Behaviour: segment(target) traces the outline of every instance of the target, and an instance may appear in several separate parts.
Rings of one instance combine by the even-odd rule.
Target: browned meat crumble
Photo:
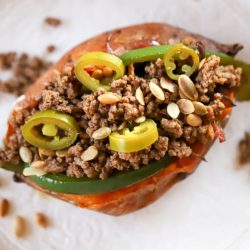
[[[32,57],[25,53],[18,55],[14,52],[7,53],[0,53],[0,91],[9,93],[14,94],[18,96],[24,93],[30,85],[34,83],[35,80],[39,78],[41,74],[45,72],[52,64],[41,58],[37,57]],[[8,72],[12,75],[7,79],[1,81],[1,73],[10,71]]]
[[[44,22],[48,25],[53,27],[57,27],[61,25],[62,24],[62,20],[58,18],[54,17],[48,17],[46,18],[45,18]]]
[[[165,96],[164,102],[158,99],[150,92],[149,82],[152,81],[159,86],[161,77],[166,77],[163,62],[160,58],[156,62],[148,63],[145,67],[145,74],[143,78],[136,74],[126,75],[119,80],[115,80],[111,83],[112,91],[121,97],[120,101],[113,105],[102,104],[97,98],[106,91],[100,90],[93,93],[84,93],[81,85],[75,77],[72,64],[66,65],[63,74],[57,73],[55,79],[47,84],[41,95],[38,107],[29,112],[16,115],[11,118],[17,132],[11,139],[14,144],[5,145],[5,149],[0,151],[0,162],[19,160],[18,149],[21,145],[25,145],[31,149],[34,155],[34,160],[45,161],[45,171],[55,173],[65,173],[70,176],[79,178],[85,176],[92,178],[98,177],[102,179],[108,178],[114,171],[121,171],[131,169],[137,169],[153,160],[158,160],[167,154],[174,157],[187,157],[192,154],[191,145],[198,140],[205,144],[208,140],[213,140],[220,128],[216,122],[221,111],[227,107],[217,87],[236,87],[240,82],[241,69],[230,66],[221,66],[219,57],[211,55],[204,63],[194,81],[199,94],[199,100],[208,106],[208,114],[201,117],[203,123],[199,126],[189,126],[186,121],[186,115],[180,114],[178,118],[172,119],[166,111],[167,104],[180,100],[178,88],[172,91],[162,89]],[[52,109],[72,115],[80,125],[81,132],[75,144],[64,151],[63,155],[55,154],[48,156],[39,153],[37,149],[25,142],[22,137],[19,129],[32,113],[47,109]],[[93,132],[102,127],[109,127],[114,131],[118,130],[120,126],[126,126],[142,116],[153,119],[158,123],[159,139],[154,144],[143,150],[132,153],[122,153],[111,151],[108,144],[108,139],[96,140],[92,138]],[[85,161],[81,158],[82,154],[90,145],[94,145],[98,151],[98,155],[94,160]],[[145,105],[141,105],[135,96],[135,91],[140,86],[144,96]]]

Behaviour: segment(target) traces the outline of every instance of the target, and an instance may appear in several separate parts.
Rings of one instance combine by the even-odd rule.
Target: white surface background
[[[11,202],[10,216],[0,220],[0,250],[28,250],[58,250],[98,249],[121,250],[137,249],[152,250],[168,249],[175,250],[239,250],[250,249],[250,166],[237,170],[236,151],[236,145],[246,129],[250,130],[250,122],[249,113],[250,103],[240,103],[234,110],[233,116],[226,129],[227,140],[222,146],[217,142],[207,155],[208,163],[202,163],[195,174],[176,185],[158,201],[142,210],[122,217],[113,217],[77,208],[71,205],[55,199],[41,197],[33,190],[22,184],[18,185],[12,182],[11,174],[0,170],[0,197],[7,197]],[[104,1],[96,0],[74,1],[44,0],[40,1],[28,0],[0,0],[0,51],[18,50],[40,55],[44,54],[46,46],[52,43],[58,46],[58,51],[51,56],[55,60],[73,46],[85,39],[94,35],[112,28],[136,23],[153,21],[168,22],[205,35],[223,42],[242,42],[245,46],[244,52],[239,54],[240,58],[250,61],[249,26],[250,1],[244,0],[213,1],[197,0],[180,1],[158,0],[149,1],[135,0],[128,1],[122,0]],[[7,117],[14,100],[12,96],[0,94],[0,131],[2,140],[4,134]],[[24,239],[16,240],[12,232],[12,220],[15,214],[25,217],[28,221],[28,230],[27,235]],[[41,211],[48,215],[51,223],[47,230],[40,229],[35,224],[33,218],[36,211]],[[43,18],[48,16],[57,16],[63,19],[63,25],[58,28],[52,28],[43,24]]]

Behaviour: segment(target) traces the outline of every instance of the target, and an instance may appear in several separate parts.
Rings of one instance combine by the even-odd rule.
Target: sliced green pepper
[[[136,63],[140,63],[144,62],[153,61],[157,60],[159,58],[163,58],[163,57],[172,47],[172,45],[163,45],[159,46],[153,46],[137,49],[129,51],[120,56],[123,62],[126,66],[130,64]]]
[[[80,58],[77,63],[75,69],[75,73],[77,78],[84,86],[93,91],[95,91],[100,88],[103,88],[107,90],[110,90],[110,86],[101,83],[100,80],[96,79],[89,74],[85,68],[92,65],[97,66],[105,66],[111,68],[115,73],[115,74],[112,79],[118,79],[122,77],[124,75],[125,71],[125,67],[121,59],[120,58],[110,54],[102,52],[89,52],[80,57]]]
[[[30,117],[28,121],[24,125],[21,129],[22,134],[25,140],[35,147],[47,149],[52,150],[60,150],[68,147],[73,144],[77,137],[79,132],[79,128],[77,123],[74,118],[69,115],[65,114],[52,110],[48,110],[39,112]]]
[[[121,189],[126,188],[142,181],[154,175],[164,168],[168,166],[172,160],[171,156],[166,156],[161,159],[157,161],[153,161],[148,165],[137,170],[133,170],[118,172],[105,180],[84,178],[80,178],[68,177],[63,174],[49,174],[42,176],[31,176],[27,177],[42,187],[55,192],[71,194],[99,194],[113,191]],[[10,166],[6,167],[6,170],[22,173],[24,166],[29,168],[29,164],[20,165],[18,171],[17,167],[13,168]]]
[[[110,134],[109,139],[109,143],[110,149],[118,152],[122,152],[126,153],[135,152],[146,148],[155,142],[158,138],[159,137],[156,123],[152,120],[151,119],[147,119],[146,121],[137,126],[131,131],[127,128],[124,129],[120,132],[114,132]]]

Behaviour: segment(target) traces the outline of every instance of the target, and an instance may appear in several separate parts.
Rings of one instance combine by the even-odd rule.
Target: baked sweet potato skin
[[[191,36],[202,41],[208,49],[217,50],[230,54],[236,54],[241,47],[239,44],[229,45],[224,45],[203,37],[166,24],[153,23],[145,24],[132,26],[107,32],[86,41],[77,46],[63,56],[64,57],[47,72],[35,83],[31,86],[25,95],[24,99],[16,104],[10,117],[8,131],[6,137],[6,141],[8,141],[9,136],[15,132],[12,123],[12,118],[17,112],[21,112],[26,109],[29,110],[36,106],[45,84],[53,78],[55,70],[62,71],[65,64],[69,61],[75,61],[83,54],[90,51],[102,51],[112,53],[119,55],[128,50],[148,46],[154,44],[164,44],[168,43],[170,39],[182,39],[188,36]],[[155,175],[145,180],[130,187],[108,193],[96,195],[77,195],[57,193],[42,188],[28,178],[22,176],[22,179],[31,186],[53,196],[67,201],[73,203],[78,206],[112,215],[122,215],[139,209],[151,203],[157,199],[169,188],[176,182],[185,176],[190,174],[195,170],[201,159],[193,155],[184,159],[176,159],[164,169]],[[204,145],[197,143],[192,146],[193,152],[201,156],[205,154],[211,145]],[[230,112],[229,108],[223,116],[222,119]]]

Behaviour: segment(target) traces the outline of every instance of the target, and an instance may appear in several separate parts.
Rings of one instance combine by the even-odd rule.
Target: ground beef
[[[65,173],[69,176],[78,178],[83,177],[104,179],[118,171],[125,171],[131,169],[138,169],[153,160],[159,160],[167,154],[171,156],[180,158],[187,157],[192,154],[191,144],[200,141],[205,144],[208,140],[212,140],[219,130],[216,126],[219,115],[228,105],[221,94],[217,90],[217,86],[226,84],[230,87],[237,85],[240,79],[240,70],[232,67],[219,65],[219,59],[212,55],[205,63],[198,75],[196,84],[200,100],[206,98],[208,114],[202,117],[202,126],[192,127],[186,123],[186,115],[182,114],[176,119],[172,119],[167,112],[167,105],[180,99],[178,91],[172,92],[162,89],[165,97],[163,101],[156,98],[151,92],[149,85],[150,80],[160,87],[160,80],[162,76],[166,77],[163,63],[161,59],[146,65],[144,69],[145,76],[141,77],[135,74],[126,75],[119,79],[111,82],[111,91],[121,97],[120,101],[111,105],[102,104],[97,98],[106,92],[103,88],[92,93],[86,90],[74,75],[74,66],[70,61],[61,73],[54,71],[55,78],[46,84],[39,100],[39,105],[23,112],[17,112],[9,119],[17,132],[10,139],[10,143],[5,144],[5,149],[0,151],[0,163],[16,160],[20,160],[18,150],[21,145],[25,145],[32,149],[35,160],[45,161],[47,172],[58,173]],[[81,128],[77,141],[62,153],[56,152],[56,156],[40,156],[38,151],[25,142],[19,129],[31,115],[38,111],[53,109],[73,116]],[[108,137],[102,140],[96,140],[91,136],[96,130],[102,127],[110,127],[113,132],[122,126],[131,127],[136,126],[135,119],[142,116],[153,119],[157,124],[160,137],[156,142],[147,148],[137,152],[128,153],[110,151]],[[82,154],[91,145],[96,147],[98,154],[95,158],[89,161],[83,161]],[[143,93],[145,105],[141,105],[136,98],[135,93],[139,86]]]
[[[0,80],[0,91],[14,94],[18,96],[24,93],[30,85],[34,83],[34,81],[38,79],[42,73],[44,73],[52,64],[41,58],[37,57],[32,57],[25,53],[18,55],[14,52],[7,53],[0,53],[0,78],[1,76],[1,72],[9,73],[12,75],[8,79]]]
[[[183,127],[183,122],[180,122],[182,121],[175,119],[177,120],[170,120],[163,118],[161,121],[161,127],[166,131],[168,135],[174,138],[180,138],[182,136],[183,132],[182,125]]]
[[[171,157],[172,156],[180,158],[187,157],[191,155],[192,151],[191,147],[187,146],[187,144],[183,141],[179,141],[173,140],[169,142],[169,148],[168,153]]]
[[[242,68],[235,68],[231,65],[225,66],[221,66],[220,63],[220,57],[213,55],[208,58],[205,61],[196,78],[196,86],[197,90],[199,93],[199,99],[203,102],[209,103],[211,96],[214,92],[215,87],[218,85],[226,85],[230,87],[230,88],[238,86],[240,84]]]

